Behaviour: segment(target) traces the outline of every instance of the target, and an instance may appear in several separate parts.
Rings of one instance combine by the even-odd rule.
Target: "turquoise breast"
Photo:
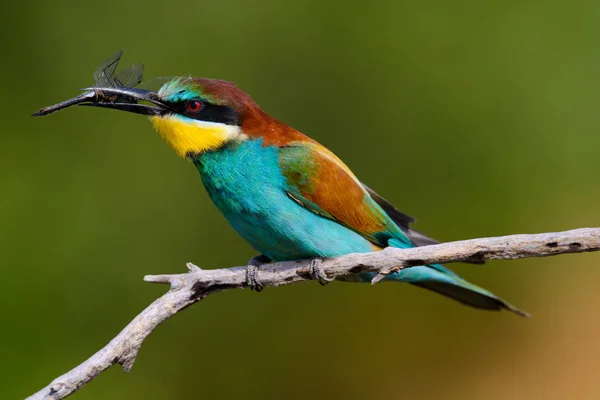
[[[264,146],[261,139],[232,143],[217,151],[204,153],[194,162],[210,197],[234,229],[259,252],[276,261],[290,260],[314,257],[333,257],[354,252],[368,252],[373,250],[372,245],[360,235],[331,220],[318,216],[297,203],[287,195],[287,181],[280,171],[278,147]]]

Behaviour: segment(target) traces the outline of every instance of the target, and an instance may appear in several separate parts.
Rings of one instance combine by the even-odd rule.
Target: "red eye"
[[[202,106],[202,103],[199,101],[192,100],[194,101],[189,101],[186,106],[187,110],[188,111],[194,113],[195,113],[201,110]]]

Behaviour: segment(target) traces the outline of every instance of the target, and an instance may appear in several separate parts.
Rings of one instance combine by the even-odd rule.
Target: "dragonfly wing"
[[[110,87],[114,86],[112,79],[112,77],[118,65],[123,52],[121,49],[114,54],[110,57],[95,70],[94,75],[95,86],[100,87]]]

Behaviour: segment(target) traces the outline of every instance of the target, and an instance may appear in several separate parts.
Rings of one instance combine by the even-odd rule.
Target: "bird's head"
[[[151,121],[159,133],[178,154],[183,157],[217,149],[230,141],[240,139],[245,136],[241,129],[242,122],[249,110],[257,107],[250,97],[232,83],[218,80],[187,78],[176,78],[164,84],[155,94],[151,92],[146,94],[153,105],[152,109],[148,110]]]

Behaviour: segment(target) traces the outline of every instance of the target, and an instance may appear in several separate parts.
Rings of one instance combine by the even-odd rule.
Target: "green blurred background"
[[[144,274],[183,272],[188,260],[208,269],[244,264],[255,252],[236,235],[209,200],[192,165],[176,157],[141,116],[77,107],[45,118],[31,119],[30,112],[78,94],[78,89],[92,83],[92,70],[118,49],[125,49],[123,65],[145,62],[147,77],[188,74],[235,81],[272,115],[305,132],[339,154],[361,179],[419,221],[416,227],[441,240],[562,230],[599,225],[600,131],[600,3],[588,1],[369,1],[160,2],[103,1],[3,2],[2,34],[0,164],[0,297],[0,385],[3,398],[23,398],[94,354],[166,288],[142,282]],[[144,343],[132,373],[125,375],[114,366],[74,396],[82,399],[253,398],[442,399],[600,399],[600,294],[598,287],[600,253],[477,265],[453,265],[461,274],[534,314],[529,321],[510,314],[477,311],[408,285],[301,284],[262,292],[234,291],[212,296],[165,323]]]

